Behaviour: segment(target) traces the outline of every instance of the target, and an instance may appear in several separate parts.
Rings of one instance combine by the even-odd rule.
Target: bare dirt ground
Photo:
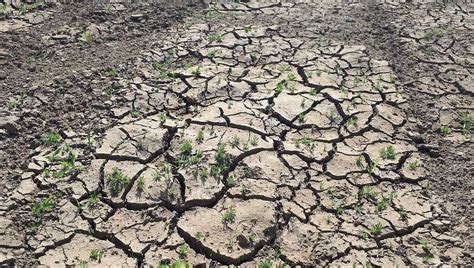
[[[0,7],[0,179],[0,266],[93,267],[171,267],[236,265],[254,267],[318,266],[393,267],[414,266],[473,265],[473,129],[474,8],[473,4],[407,3],[263,3],[200,5],[155,4],[55,5],[3,3]]]

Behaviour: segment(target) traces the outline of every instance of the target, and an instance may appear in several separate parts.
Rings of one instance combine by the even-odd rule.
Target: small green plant
[[[474,120],[472,116],[471,116],[469,112],[465,111],[460,113],[460,118],[459,118],[463,135],[467,137],[469,137],[471,133],[471,131],[474,126]]]
[[[144,140],[142,139],[138,139],[136,142],[136,149],[139,151],[145,151],[147,146],[146,145]]]
[[[186,259],[187,255],[189,251],[189,247],[186,245],[182,245],[178,247],[178,251],[177,249],[180,259]]]
[[[98,205],[99,201],[99,197],[97,193],[92,193],[88,199],[86,203],[86,206],[89,208],[94,208]]]
[[[6,5],[4,4],[0,4],[0,15],[2,15],[6,13]]]
[[[204,138],[204,132],[203,130],[199,130],[196,137],[196,142],[199,144],[203,142]]]
[[[162,164],[160,169],[155,171],[153,175],[152,174],[152,179],[154,182],[158,182],[164,179],[168,182],[170,182],[173,180],[173,176],[172,171],[170,164],[169,164],[165,162],[165,163]]]
[[[371,234],[374,235],[379,235],[383,232],[383,228],[384,229],[382,224],[378,223],[376,224],[371,226],[370,231]]]
[[[114,68],[109,68],[105,71],[105,75],[112,78],[115,78],[118,74],[117,70]]]
[[[373,175],[375,171],[378,167],[378,161],[371,161],[366,168],[367,173],[371,176]]]
[[[305,121],[305,113],[303,112],[299,114],[298,117],[298,122],[300,123],[304,123]]]
[[[81,260],[79,263],[79,267],[82,268],[87,268],[88,266],[88,262],[84,260]]]
[[[408,166],[410,170],[415,171],[418,167],[418,162],[416,161],[412,161],[414,162],[410,162]]]
[[[84,31],[81,35],[81,41],[88,44],[89,45],[91,45],[93,42],[93,37],[91,33],[89,32],[91,31]]]
[[[62,138],[58,133],[54,132],[48,132],[44,138],[43,139],[43,143],[48,146],[51,146],[59,144],[61,142]]]
[[[197,78],[198,77],[201,75],[201,66],[196,67],[193,71],[192,69],[192,75]]]
[[[175,75],[175,74],[169,71],[170,67],[166,62],[154,62],[152,65],[153,68],[159,72],[159,75],[160,79],[164,79],[170,77],[174,77]]]
[[[7,102],[7,106],[6,104],[8,110],[13,110],[17,108],[18,106],[18,102],[14,100],[12,101]]]
[[[234,135],[229,143],[230,144],[232,148],[238,147],[239,146],[241,142],[240,138],[236,135]]]
[[[138,118],[140,115],[141,114],[140,111],[136,110],[132,110],[131,109],[130,114],[133,118]]]
[[[252,63],[256,63],[259,57],[258,56],[257,52],[252,52],[248,55],[250,55],[250,60],[251,58]]]
[[[350,125],[357,126],[358,122],[358,118],[355,114],[354,116],[351,116],[346,122],[347,125]]]
[[[114,169],[113,167],[113,172],[107,176],[107,183],[113,196],[116,196],[129,184],[130,180],[123,172],[116,167]]]
[[[215,50],[211,50],[213,51],[210,51],[207,53],[207,57],[211,58],[211,59],[215,57],[216,55],[216,51]]]
[[[33,205],[32,208],[32,213],[35,218],[40,219],[47,213],[52,211],[55,207],[55,201],[53,197],[51,196],[48,197],[40,202]]]
[[[144,190],[145,184],[145,180],[143,176],[141,176],[137,179],[136,184],[138,193],[139,192],[143,192]]]
[[[19,8],[19,10],[21,14],[25,14],[36,10],[42,8],[44,8],[46,6],[45,3],[41,2],[36,2],[38,3],[26,4],[22,4]]]
[[[378,201],[377,199],[376,208],[377,212],[379,212],[379,213],[386,209],[387,209],[388,206],[391,200],[392,199],[382,196]]]
[[[363,170],[364,168],[365,170],[365,165],[363,164],[363,160],[364,160],[362,156],[363,155],[359,155],[356,159],[356,164],[359,168]]]
[[[251,136],[250,140],[250,144],[253,146],[257,146],[259,141],[259,140],[258,136]]]
[[[209,173],[207,168],[204,168],[199,171],[199,175],[201,179],[201,180],[205,181],[209,177]]]
[[[409,218],[408,213],[402,208],[398,211],[399,215],[399,219],[402,221],[406,222]]]
[[[176,161],[176,165],[180,168],[184,168],[195,165],[198,165],[203,157],[203,152],[200,150],[194,150],[193,148],[193,144],[191,140],[184,140],[184,141],[180,148],[180,154],[177,158]]]
[[[336,213],[334,214],[338,215],[342,215],[343,214],[345,209],[344,208],[342,204],[340,205],[336,208]]]
[[[91,260],[96,261],[99,263],[101,263],[102,258],[106,255],[105,254],[103,251],[96,249],[95,249],[91,251],[89,257]]]
[[[65,144],[55,150],[52,154],[46,157],[50,162],[58,164],[62,167],[58,170],[51,171],[48,167],[43,174],[47,177],[51,176],[56,179],[63,178],[81,170],[81,168],[76,165],[76,161],[77,157],[70,146],[71,145]]]
[[[301,138],[296,140],[295,139],[295,143],[294,141],[296,147],[299,148],[301,144],[306,146],[306,147],[310,149],[314,149],[315,147],[315,140],[314,140],[310,138]]]
[[[166,121],[167,119],[167,115],[164,113],[160,113],[159,118],[161,123],[167,122]]]
[[[273,262],[269,259],[265,259],[265,260],[259,263],[258,268],[272,268],[273,266]]]
[[[223,40],[223,36],[221,35],[209,35],[208,40],[211,42],[216,42],[221,43]]]
[[[218,149],[215,156],[215,163],[211,164],[211,175],[215,177],[216,177],[226,172],[230,165],[231,161],[231,155],[227,153],[224,142],[218,145]]]
[[[234,223],[236,219],[236,211],[234,207],[228,207],[221,216],[221,221],[227,229],[229,223]]]
[[[293,73],[288,73],[287,76],[287,80],[290,81],[295,81],[296,79],[296,75]]]
[[[254,177],[255,173],[252,169],[248,167],[244,167],[243,172],[244,173],[243,176],[245,178],[250,178]]]
[[[107,96],[111,96],[116,95],[124,88],[124,85],[115,81],[110,84],[110,85],[105,88],[104,92],[105,92]]]
[[[109,3],[105,4],[103,6],[105,12],[107,13],[111,13],[113,8],[113,5]]]
[[[252,26],[250,24],[249,26],[245,26],[244,29],[245,32],[248,33],[252,30]]]
[[[205,237],[203,233],[199,231],[198,231],[195,236],[198,241],[204,241],[205,239]]]
[[[227,181],[227,183],[229,187],[233,187],[236,186],[237,182],[237,180],[235,176],[236,175],[229,175]]]
[[[287,72],[291,71],[291,66],[287,64],[283,64],[279,66],[278,69],[281,72]]]
[[[372,200],[376,200],[378,193],[370,186],[364,186],[359,190],[358,195],[359,199],[364,198]]]
[[[431,254],[426,254],[422,256],[422,262],[425,264],[429,264],[431,261],[433,257]]]
[[[421,246],[423,250],[427,253],[429,253],[431,248],[429,244],[429,241],[425,239],[421,239],[419,240],[418,241],[418,242]]]
[[[444,135],[447,135],[451,133],[452,132],[451,128],[450,128],[447,126],[443,126],[440,128],[440,132]]]
[[[28,232],[34,234],[36,234],[38,231],[41,225],[41,223],[37,221],[32,223],[28,226]]]
[[[284,89],[288,87],[288,82],[287,80],[283,80],[279,82],[276,87],[275,91],[279,93],[283,92]]]
[[[396,155],[394,147],[391,145],[389,145],[389,146],[380,150],[380,157],[384,160],[388,159],[393,160],[395,159]]]

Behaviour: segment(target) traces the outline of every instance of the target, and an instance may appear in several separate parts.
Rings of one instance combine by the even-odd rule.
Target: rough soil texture
[[[315,266],[404,266],[473,265],[473,131],[474,5],[463,4],[415,3],[264,3],[177,6],[151,4],[129,5],[3,5],[0,23],[0,100],[5,104],[0,111],[0,227],[0,265],[10,266],[153,267],[182,260],[194,265],[237,265],[253,267]]]

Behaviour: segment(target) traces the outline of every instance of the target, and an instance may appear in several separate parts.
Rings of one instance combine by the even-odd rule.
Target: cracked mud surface
[[[6,46],[0,53],[3,109],[1,115],[1,200],[0,265],[93,266],[154,266],[182,259],[193,265],[291,266],[356,265],[393,266],[472,265],[472,206],[473,48],[473,6],[457,4],[330,4],[255,3],[244,4],[158,8],[154,5],[89,7],[67,26],[56,25],[82,6],[48,6],[23,14],[14,5],[0,21],[1,39]],[[48,47],[41,53],[38,44],[16,50],[28,41],[28,37]]]

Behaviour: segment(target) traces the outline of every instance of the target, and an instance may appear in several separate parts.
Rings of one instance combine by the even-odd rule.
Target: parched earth
[[[0,266],[155,267],[161,264],[214,266],[237,265],[252,267],[319,266],[395,267],[412,266],[473,265],[473,139],[474,6],[466,4],[412,3],[261,3],[186,5],[130,4],[86,5],[5,4],[1,6],[0,99],[5,105],[0,109],[0,201]]]

